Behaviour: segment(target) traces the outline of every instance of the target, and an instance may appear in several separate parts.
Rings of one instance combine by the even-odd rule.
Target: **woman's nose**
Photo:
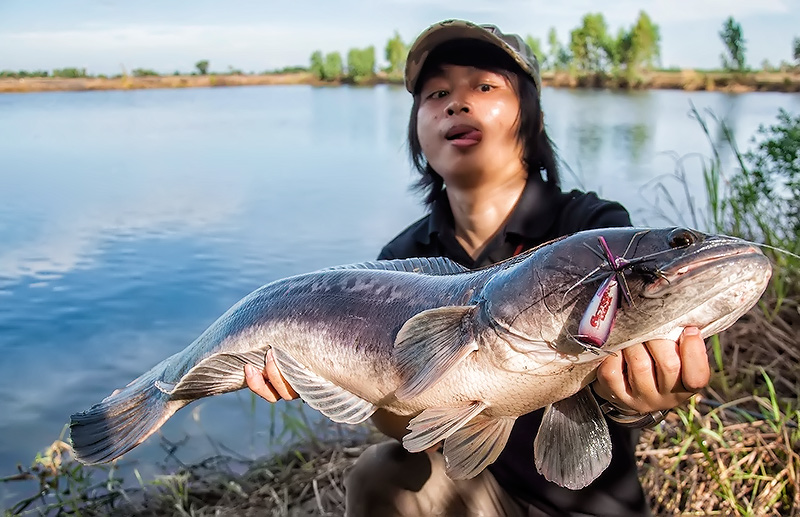
[[[451,102],[447,105],[446,110],[447,114],[451,116],[457,113],[469,113],[470,109],[468,105],[462,100],[453,96]]]

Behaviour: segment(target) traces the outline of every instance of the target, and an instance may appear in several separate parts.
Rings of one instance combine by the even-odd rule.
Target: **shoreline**
[[[342,80],[327,82],[318,80],[309,72],[278,74],[248,75],[193,75],[102,78],[0,78],[0,93],[24,93],[66,91],[129,90],[280,85],[338,86],[349,84],[371,86],[382,84],[402,85],[402,79],[394,78],[381,74],[363,81]],[[543,86],[558,88],[587,89],[633,90],[667,89],[689,91],[718,91],[730,93],[769,92],[800,93],[800,72],[755,72],[751,73],[703,72],[691,70],[649,72],[630,78],[601,74],[575,75],[568,72],[543,72],[542,77]]]

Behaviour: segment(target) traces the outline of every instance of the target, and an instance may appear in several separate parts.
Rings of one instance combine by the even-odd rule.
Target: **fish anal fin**
[[[395,340],[394,357],[403,382],[395,394],[398,400],[409,400],[419,395],[440,380],[453,367],[478,348],[473,332],[472,317],[476,306],[447,306],[421,312],[408,320],[399,331]]]
[[[477,475],[497,459],[504,448],[512,430],[516,417],[490,417],[483,415],[478,415],[446,439],[444,445],[444,455],[446,463],[446,474],[452,479],[469,479]]]
[[[279,370],[292,387],[309,406],[319,411],[335,422],[354,424],[362,422],[368,418],[377,410],[377,406],[368,401],[363,399],[308,369],[288,353],[273,347],[274,356]]]
[[[244,388],[246,384],[244,373],[244,364],[250,364],[260,371],[264,369],[266,348],[239,353],[218,353],[205,358],[187,372],[179,381],[174,384],[167,380],[159,380],[155,382],[158,389],[169,395],[171,400],[192,400],[237,390]]]
[[[612,446],[607,424],[596,400],[587,386],[574,395],[551,405],[546,410],[534,443],[534,454],[536,467],[545,478],[561,486],[574,490],[586,487],[600,475],[608,466],[611,460]]]
[[[410,421],[408,428],[411,432],[403,437],[403,445],[410,452],[419,452],[429,448],[450,436],[486,408],[486,403],[476,401],[463,407],[449,408],[428,408]]]

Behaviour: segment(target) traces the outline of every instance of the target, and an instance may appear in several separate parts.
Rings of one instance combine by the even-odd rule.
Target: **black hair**
[[[421,101],[420,90],[426,80],[440,71],[442,65],[447,64],[474,67],[502,74],[508,79],[513,86],[519,98],[520,110],[518,117],[518,138],[523,145],[523,162],[529,175],[527,181],[538,181],[554,188],[559,186],[560,182],[554,145],[546,133],[543,123],[539,93],[533,80],[505,51],[491,44],[471,39],[463,39],[444,43],[435,48],[427,58],[416,82],[408,129],[408,142],[412,163],[421,175],[414,187],[425,194],[425,202],[428,206],[433,203],[443,189],[444,180],[429,164],[423,154],[417,131],[417,115]]]

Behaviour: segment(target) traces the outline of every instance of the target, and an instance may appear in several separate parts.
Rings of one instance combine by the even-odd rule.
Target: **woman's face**
[[[510,80],[502,74],[469,66],[443,65],[438,73],[426,79],[422,85],[417,120],[417,132],[422,151],[427,161],[436,172],[441,175],[448,185],[459,182],[466,186],[472,186],[477,183],[504,173],[525,174],[522,163],[523,147],[518,137],[518,120],[520,108],[518,96]]]

